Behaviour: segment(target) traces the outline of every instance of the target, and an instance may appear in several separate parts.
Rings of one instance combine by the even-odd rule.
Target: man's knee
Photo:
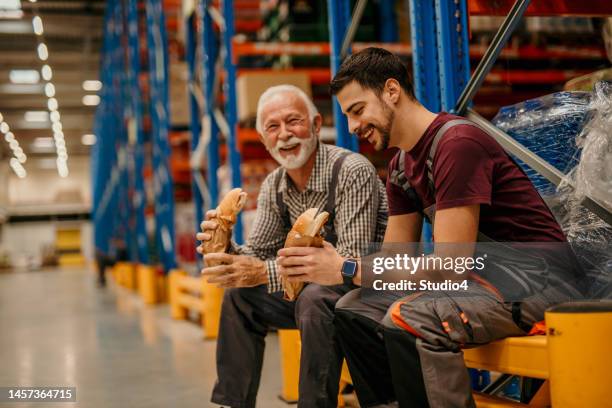
[[[295,308],[295,312],[296,322],[301,319],[322,318],[333,318],[333,313],[336,302],[340,299],[341,295],[331,288],[315,284],[309,284],[301,291],[296,301]]]

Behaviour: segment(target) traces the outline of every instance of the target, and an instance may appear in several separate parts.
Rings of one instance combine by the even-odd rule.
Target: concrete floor
[[[209,400],[216,375],[214,362],[215,342],[203,340],[201,329],[194,323],[170,320],[168,306],[144,306],[136,295],[111,283],[106,289],[97,289],[93,272],[80,269],[58,269],[35,272],[0,273],[0,386],[76,386],[77,403],[26,403],[10,405],[17,407],[134,407],[215,407]],[[269,335],[267,341],[266,357],[258,402],[258,407],[273,408],[291,407],[277,398],[281,385],[277,336]],[[0,402],[0,407],[10,406]]]

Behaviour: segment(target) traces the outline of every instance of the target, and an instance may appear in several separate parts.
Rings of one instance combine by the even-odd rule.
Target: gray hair
[[[312,124],[319,112],[309,96],[301,89],[293,85],[284,84],[270,87],[260,96],[257,106],[256,129],[259,134],[263,135],[262,121],[261,114],[264,106],[275,96],[282,93],[292,93],[302,99],[308,109],[309,119]]]

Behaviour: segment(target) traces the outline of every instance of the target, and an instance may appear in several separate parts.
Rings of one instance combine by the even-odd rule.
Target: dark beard
[[[381,135],[381,139],[382,143],[381,150],[385,150],[388,149],[390,141],[390,133],[392,125],[394,121],[395,113],[385,102],[381,100],[381,104],[383,109],[383,113],[385,117],[385,122],[380,127],[376,127]]]

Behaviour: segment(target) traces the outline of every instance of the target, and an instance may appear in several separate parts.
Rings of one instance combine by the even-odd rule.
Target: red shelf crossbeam
[[[274,42],[270,43],[262,42],[238,42],[234,41],[234,57],[265,55],[330,55],[330,45],[326,42]],[[503,49],[500,58],[523,59],[600,59],[606,58],[605,50],[601,47],[586,46],[578,48],[574,48],[563,46],[548,46],[544,48],[527,45],[518,47],[510,46]],[[410,44],[374,43],[354,43],[353,52],[372,46],[379,46],[401,55],[411,55],[412,50]],[[473,59],[482,57],[487,49],[487,45],[470,45],[470,55]]]
[[[331,51],[329,42],[244,42],[234,41],[233,46],[233,51],[236,58],[240,56],[277,55],[329,55]],[[410,44],[394,43],[353,43],[353,52],[359,51],[365,48],[374,46],[384,48],[394,53],[404,55],[410,55],[412,51]]]
[[[520,85],[521,84],[554,84],[563,83],[573,78],[588,74],[592,70],[557,70],[553,69],[545,70],[511,70],[492,70],[485,79],[485,83],[492,84],[508,83]],[[292,69],[272,70],[268,68],[242,68],[238,70],[238,75],[245,73],[258,73],[256,72],[268,73],[272,71],[282,73],[306,73],[309,77],[312,84],[319,85],[323,85],[328,84],[331,79],[330,69],[326,68],[304,68]]]
[[[528,6],[525,16],[607,16],[612,15],[612,1],[608,0],[535,0]],[[468,0],[468,9],[470,15],[493,15],[500,16],[507,15],[515,1],[513,0]]]

